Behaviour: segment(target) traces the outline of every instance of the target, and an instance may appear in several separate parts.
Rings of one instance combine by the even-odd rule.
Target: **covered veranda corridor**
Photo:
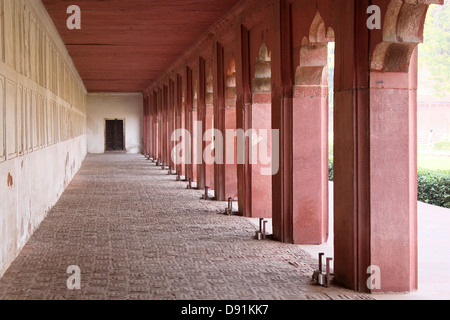
[[[431,226],[426,243],[421,237],[417,206],[417,128],[418,44],[423,42],[423,25],[430,5],[442,5],[444,0],[341,0],[234,0],[164,1],[107,1],[79,0],[82,29],[71,29],[67,2],[47,0],[0,0],[0,179],[0,299],[377,299],[377,294],[415,292],[423,286],[421,254],[425,243],[435,250],[442,248],[444,259],[448,259],[447,236]],[[316,254],[307,251],[326,249],[332,240],[333,272],[332,288],[316,286],[310,279],[317,264]],[[333,74],[333,186],[328,182],[329,77]],[[272,219],[272,241],[258,241],[253,238],[258,218]],[[446,285],[448,267],[428,257],[427,272]],[[81,290],[71,290],[67,285],[69,265],[81,268]],[[236,201],[236,217],[223,215],[227,198]],[[199,199],[208,187],[218,200],[209,202]],[[382,285],[368,282],[372,268]],[[186,190],[187,181],[192,181],[199,190]],[[334,73],[328,71],[327,60],[334,60]],[[436,219],[439,227],[445,227],[445,216]],[[334,42],[334,59],[326,49]],[[177,172],[182,183],[166,170]],[[368,24],[374,17],[378,26]],[[433,298],[447,295],[439,291]]]
[[[298,246],[272,241],[258,241],[253,238],[256,228],[247,218],[216,214],[224,210],[224,203],[200,200],[202,191],[186,190],[186,183],[179,182],[141,155],[106,154],[102,155],[88,155],[84,161],[79,172],[0,281],[0,299],[156,299],[199,300],[207,299],[234,300],[249,299],[253,300],[298,299],[372,299],[369,295],[335,287],[327,289],[314,284],[310,278],[318,262]],[[70,265],[78,265],[81,270],[81,290],[68,290],[66,284],[69,275],[65,272]]]

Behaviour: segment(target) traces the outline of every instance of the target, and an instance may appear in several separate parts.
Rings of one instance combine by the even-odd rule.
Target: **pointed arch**
[[[210,63],[208,70],[206,81],[206,105],[211,105],[213,104],[214,84],[213,79],[214,81],[212,69],[212,65]]]
[[[320,11],[317,11],[310,28],[309,37],[309,39],[308,39],[310,43],[324,43],[334,41],[334,31],[330,26],[327,30],[325,23],[319,12]]]
[[[254,78],[252,84],[252,91],[255,93],[271,92],[271,57],[270,52],[267,47],[263,39],[263,41],[259,50],[259,54],[255,64],[255,73]]]
[[[317,11],[310,28],[309,37],[304,37],[302,40],[302,45],[300,49],[300,64],[296,70],[295,79],[295,85],[327,85],[327,76],[328,42],[334,42],[334,30],[330,27],[326,28],[325,23],[318,11]]]
[[[310,27],[308,36],[303,36],[299,52],[299,64],[296,70],[293,89],[292,160],[293,181],[292,198],[292,239],[293,243],[312,244],[320,244],[326,242],[328,237],[328,130],[328,42],[334,41],[334,29],[326,27],[325,23],[317,10]]]
[[[399,72],[408,72],[409,70],[411,57],[418,44],[423,42],[423,30],[426,16],[429,6],[432,2],[439,3],[442,1],[420,1],[413,3],[402,0],[391,0],[387,8],[384,20],[382,32],[382,41],[375,48],[371,61],[371,71]]]
[[[236,64],[234,56],[231,59],[229,68],[228,69],[226,74],[225,95],[225,107],[236,107]]]

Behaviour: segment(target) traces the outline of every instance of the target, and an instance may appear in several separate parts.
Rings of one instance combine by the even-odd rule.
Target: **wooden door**
[[[123,120],[119,120],[106,120],[105,137],[105,151],[124,151],[124,143]]]

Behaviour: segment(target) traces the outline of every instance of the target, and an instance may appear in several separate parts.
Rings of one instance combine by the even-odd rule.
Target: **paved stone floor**
[[[0,281],[0,299],[96,299],[219,300],[350,299],[371,299],[371,296],[335,287],[327,289],[311,283],[311,276],[316,266],[316,259],[298,246],[271,241],[258,241],[253,239],[256,227],[246,218],[216,214],[224,209],[225,203],[200,201],[202,192],[198,190],[186,190],[186,183],[176,182],[174,176],[170,176],[140,155],[111,154],[107,155],[88,155],[77,175]],[[81,270],[81,290],[68,290],[66,284],[68,278],[67,267],[77,265]]]

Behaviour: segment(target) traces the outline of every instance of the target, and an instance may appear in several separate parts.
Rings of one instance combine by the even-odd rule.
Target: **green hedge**
[[[333,159],[330,158],[328,163],[329,177],[329,181],[333,181],[334,172],[333,171]]]
[[[450,208],[450,170],[434,170],[424,169],[418,168],[418,199],[419,201],[438,206],[448,208]],[[333,182],[333,161],[331,158],[329,161],[329,180]]]
[[[450,208],[450,170],[437,170],[421,169],[421,167],[418,171],[418,200],[426,203],[447,208]]]

